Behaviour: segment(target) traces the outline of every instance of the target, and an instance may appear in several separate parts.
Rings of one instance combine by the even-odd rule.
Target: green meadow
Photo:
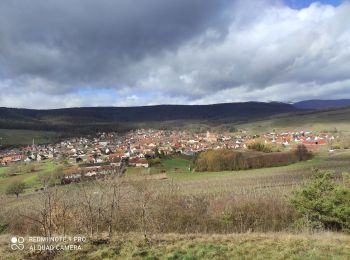
[[[27,164],[24,163],[18,164],[18,172],[10,174],[11,166],[7,167],[0,167],[0,193],[4,193],[9,184],[10,184],[14,181],[20,181],[26,183],[26,192],[30,192],[37,188],[40,188],[42,185],[39,176],[45,174],[52,172],[60,166],[58,162],[51,160],[47,160],[47,161],[27,163]]]

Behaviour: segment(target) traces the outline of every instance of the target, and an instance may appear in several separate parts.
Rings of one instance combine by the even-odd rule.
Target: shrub
[[[269,145],[264,144],[260,142],[254,141],[252,141],[248,143],[247,146],[248,149],[261,152],[270,153],[272,152],[272,147]]]
[[[38,171],[38,169],[37,165],[33,164],[29,164],[24,166],[22,171],[28,173],[30,173]]]
[[[24,182],[18,181],[14,181],[7,187],[6,192],[6,194],[11,195],[16,195],[18,199],[20,193],[21,195],[24,191],[26,186]]]
[[[6,229],[7,231],[8,226],[8,225],[9,224],[5,223],[0,222],[0,234],[5,233]]]
[[[306,226],[316,229],[321,229],[340,230],[350,232],[350,190],[346,184],[345,177],[343,182],[337,184],[334,180],[334,174],[326,171],[315,170],[311,180],[302,189],[295,192],[292,196],[290,201],[295,208],[300,214],[302,223]]]
[[[339,144],[334,144],[332,148],[335,150],[337,150],[341,149],[341,145]]]
[[[221,215],[221,221],[225,226],[228,231],[235,232],[239,232],[256,231],[261,232],[274,231],[274,232],[283,230],[288,228],[293,220],[296,220],[297,215],[295,209],[288,203],[284,199],[271,197],[256,197],[254,198],[247,198],[231,199],[226,205]]]
[[[312,154],[311,152],[307,150],[306,146],[302,144],[301,144],[299,145],[298,145],[295,151],[295,155],[296,155],[298,160],[301,161],[307,160],[311,159],[313,155]]]
[[[161,163],[161,159],[158,157],[154,158],[148,159],[148,161],[150,165],[151,166],[160,165]]]
[[[21,170],[19,164],[15,163],[11,163],[13,164],[10,164],[6,170],[6,174],[7,176],[11,176],[16,174],[20,172]]]

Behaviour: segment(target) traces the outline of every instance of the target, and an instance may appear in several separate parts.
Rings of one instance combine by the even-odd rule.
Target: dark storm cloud
[[[125,67],[144,58],[166,50],[175,50],[183,43],[210,28],[216,29],[224,35],[228,23],[225,19],[224,11],[232,1],[226,0],[178,0],[174,1],[168,0],[115,0],[62,0],[58,1],[48,0],[21,1],[17,0],[2,0],[0,4],[0,58],[1,74],[2,78],[27,77],[36,77],[46,80],[61,83],[63,89],[85,84],[99,85],[124,84],[115,80],[125,78]],[[139,77],[145,72],[140,72],[141,75],[133,75]]]

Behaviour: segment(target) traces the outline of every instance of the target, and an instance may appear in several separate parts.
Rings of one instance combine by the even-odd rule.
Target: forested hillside
[[[185,121],[198,121],[203,122],[207,121],[234,122],[258,119],[269,116],[282,113],[297,111],[292,105],[280,103],[245,102],[247,103],[234,103],[207,105],[165,105],[151,106],[129,107],[102,107],[74,108],[43,110],[6,108],[0,108],[0,128],[7,129],[53,130],[58,131],[79,131],[79,132],[100,130],[117,130],[122,131],[133,127],[132,125],[136,123],[144,123],[180,120]]]

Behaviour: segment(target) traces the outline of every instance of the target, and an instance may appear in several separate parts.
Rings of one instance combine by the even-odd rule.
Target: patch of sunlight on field
[[[168,171],[180,171],[189,172],[190,161],[185,159],[177,158],[173,159],[167,159],[163,161],[162,162],[163,167]]]
[[[0,179],[2,176],[3,175],[6,173],[6,167],[0,167]]]
[[[38,168],[33,172],[19,172],[12,176],[4,177],[0,178],[0,192],[5,192],[8,185],[14,181],[21,181],[25,183],[26,185],[26,190],[29,191],[33,190],[33,189],[41,187],[41,185],[38,175],[48,173],[54,171],[58,166],[59,168],[59,163],[52,160],[45,160],[47,161],[37,162],[33,162],[29,164],[26,164],[22,163],[19,165],[32,165]],[[5,174],[7,171],[8,167],[1,167],[0,170],[1,168],[0,174]]]

